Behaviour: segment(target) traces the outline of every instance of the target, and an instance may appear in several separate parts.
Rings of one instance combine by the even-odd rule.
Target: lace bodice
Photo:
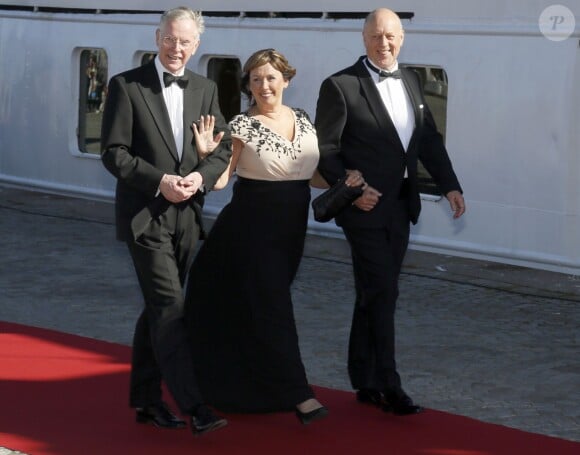
[[[316,132],[306,112],[300,109],[292,109],[295,121],[295,130],[294,139],[291,141],[271,130],[265,124],[244,112],[234,117],[229,123],[232,133],[232,137],[240,140],[245,144],[237,164],[236,171],[238,176],[261,180],[310,180],[318,163],[319,153]]]

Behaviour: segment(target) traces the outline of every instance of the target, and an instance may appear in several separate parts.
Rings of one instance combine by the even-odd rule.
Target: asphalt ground
[[[570,275],[409,250],[401,277],[397,319],[398,365],[406,391],[423,406],[527,431],[580,441],[580,276]],[[129,345],[142,300],[126,247],[114,239],[113,206],[110,202],[81,199],[0,186],[0,235],[4,242],[0,259],[0,320],[47,328],[83,336]],[[303,358],[311,384],[350,391],[346,368],[347,343],[354,297],[349,250],[344,239],[309,235],[306,250],[293,290],[293,296]],[[18,453],[0,446],[1,455]]]

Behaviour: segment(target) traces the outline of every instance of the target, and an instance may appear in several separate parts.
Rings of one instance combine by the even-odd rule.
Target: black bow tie
[[[389,77],[395,78],[396,79],[400,79],[401,77],[401,73],[398,69],[392,72],[384,71],[385,70],[380,70],[375,67],[367,60],[366,62],[368,67],[373,71],[378,74],[379,74],[379,82],[380,82]]]
[[[183,89],[187,87],[188,83],[188,79],[187,76],[175,76],[167,72],[163,72],[163,79],[165,87],[171,86],[170,85],[174,82],[176,82],[179,86],[179,87]]]

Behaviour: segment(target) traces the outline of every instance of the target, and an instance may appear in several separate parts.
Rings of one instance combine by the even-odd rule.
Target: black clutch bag
[[[345,185],[345,179],[341,179],[328,189],[312,200],[312,206],[315,220],[319,222],[326,222],[332,219],[347,207],[355,200],[362,195],[363,191],[362,185],[355,187]]]

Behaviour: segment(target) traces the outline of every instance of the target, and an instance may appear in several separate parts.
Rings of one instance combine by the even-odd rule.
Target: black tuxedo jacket
[[[367,183],[383,194],[373,211],[366,212],[352,206],[335,218],[338,225],[346,227],[385,227],[390,210],[398,196],[407,166],[410,190],[409,205],[411,221],[416,224],[420,211],[420,201],[417,176],[417,162],[419,158],[444,194],[452,190],[461,190],[444,145],[442,137],[437,131],[434,121],[425,101],[419,78],[412,70],[401,68],[402,79],[415,113],[415,128],[406,152],[372,78],[363,62],[364,55],[353,65],[327,78],[321,85],[317,106],[315,124],[319,140],[320,158],[318,169],[323,177],[331,184],[345,175],[345,169],[357,169],[361,171]]]
[[[121,241],[138,237],[151,219],[171,205],[158,191],[159,184],[164,173],[184,176],[196,170],[202,175],[205,189],[211,189],[228,164],[231,153],[229,129],[219,109],[217,87],[214,82],[187,70],[185,72],[189,79],[188,87],[184,89],[183,117],[184,127],[183,157],[179,161],[168,112],[164,100],[160,81],[153,61],[145,65],[114,76],[110,81],[103,117],[101,136],[101,155],[104,166],[117,178],[116,197],[116,214],[117,236]],[[192,125],[202,115],[214,115],[216,119],[216,131],[226,131],[219,147],[204,160],[198,159]],[[199,191],[189,201],[197,213],[201,226],[201,210],[204,200],[203,192]]]

